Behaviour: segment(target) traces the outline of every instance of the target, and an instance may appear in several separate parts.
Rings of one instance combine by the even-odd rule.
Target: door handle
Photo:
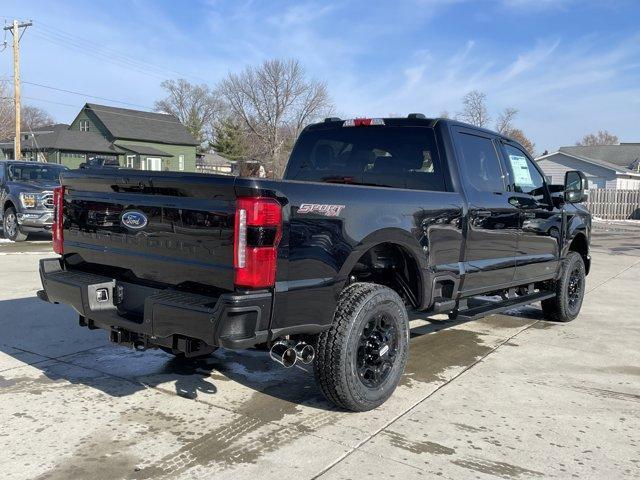
[[[535,218],[535,213],[533,212],[523,212],[523,216],[528,219],[532,219]]]

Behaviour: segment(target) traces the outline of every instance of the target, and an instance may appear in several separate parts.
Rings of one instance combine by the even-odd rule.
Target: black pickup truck
[[[68,169],[61,165],[27,161],[4,160],[0,162],[0,218],[2,222],[4,237],[13,241],[25,241],[29,233],[42,232],[50,232],[53,222],[53,189],[60,185],[59,178],[61,172]]]
[[[380,405],[391,395],[403,374],[409,347],[408,310],[447,314],[464,321],[540,300],[546,318],[565,322],[579,315],[589,266],[590,214],[579,203],[585,199],[585,178],[581,172],[568,172],[564,186],[551,186],[522,146],[496,133],[446,119],[428,119],[419,113],[403,118],[328,120],[305,128],[293,149],[283,181],[167,172],[107,171],[65,172],[55,198],[54,249],[61,257],[41,260],[42,300],[71,304],[79,313],[82,327],[108,329],[112,341],[142,349],[156,346],[184,358],[208,355],[217,347],[240,349],[266,345],[272,358],[287,366],[313,362],[318,385],[329,400],[346,409],[364,411]]]

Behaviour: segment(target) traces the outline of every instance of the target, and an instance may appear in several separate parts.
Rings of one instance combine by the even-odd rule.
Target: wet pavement
[[[409,363],[400,387],[387,403],[375,411],[356,414],[338,410],[323,399],[308,368],[286,370],[271,362],[265,352],[253,350],[243,352],[219,351],[208,359],[186,365],[159,351],[139,352],[108,344],[105,332],[79,328],[73,311],[64,305],[50,305],[38,300],[37,259],[50,256],[48,244],[13,247],[0,243],[0,267],[4,280],[0,295],[0,462],[3,479],[125,479],[224,478],[331,479],[379,477],[396,478],[640,478],[640,324],[637,313],[640,308],[640,240],[628,232],[595,231],[592,270],[587,283],[588,291],[580,318],[566,325],[542,321],[539,309],[530,306],[464,324],[439,316],[427,319],[413,314]]]

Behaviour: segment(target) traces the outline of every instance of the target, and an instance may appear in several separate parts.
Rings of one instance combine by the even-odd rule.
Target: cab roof
[[[348,119],[343,119],[336,117],[330,117],[321,122],[309,125],[306,129],[311,131],[320,130],[328,128],[344,127],[346,122],[351,122],[361,120],[383,121],[385,125],[379,125],[374,123],[370,126],[416,126],[429,127],[433,128],[437,125],[448,126],[454,126],[471,129],[476,131],[485,133],[494,137],[498,137],[515,143],[519,143],[511,138],[495,131],[470,124],[454,119],[438,117],[434,118],[427,118],[424,114],[413,113],[405,117],[364,118]]]

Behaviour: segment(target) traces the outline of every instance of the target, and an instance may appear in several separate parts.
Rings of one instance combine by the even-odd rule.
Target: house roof
[[[46,133],[36,133],[21,143],[24,150],[41,150],[50,149],[88,152],[95,153],[116,154],[124,152],[116,146],[114,146],[99,134],[91,132],[83,132],[75,130],[69,130],[65,128],[58,128]]]
[[[636,177],[640,177],[640,173],[630,169],[618,166],[618,165],[605,161],[576,155],[562,150],[563,146],[559,151],[553,152],[536,158],[535,161],[538,162],[541,160],[547,159],[556,155],[564,155],[571,158],[604,168],[612,170],[617,174],[624,175],[628,175]]]
[[[144,145],[133,145],[127,144],[129,145],[119,145],[120,148],[129,151],[133,152],[137,154],[146,155],[154,155],[160,157],[174,157],[174,155],[152,147]]]
[[[69,128],[69,124],[59,123],[55,123],[57,124],[52,124],[40,126],[33,130],[29,130],[29,132],[22,132],[25,133],[29,133],[40,134],[47,133],[56,132],[60,130],[65,130]]]
[[[145,141],[168,144],[193,145],[199,144],[184,125],[173,115],[168,114],[135,110],[88,103],[84,106],[93,112],[115,138]]]
[[[206,152],[208,153],[201,154],[197,156],[197,164],[200,165],[223,166],[229,165],[238,163],[236,161],[228,159],[215,152]]]
[[[583,158],[586,158],[607,164],[615,166],[624,170],[630,170],[637,173],[640,160],[640,144],[625,143],[617,145],[579,146],[560,147],[559,151]]]

